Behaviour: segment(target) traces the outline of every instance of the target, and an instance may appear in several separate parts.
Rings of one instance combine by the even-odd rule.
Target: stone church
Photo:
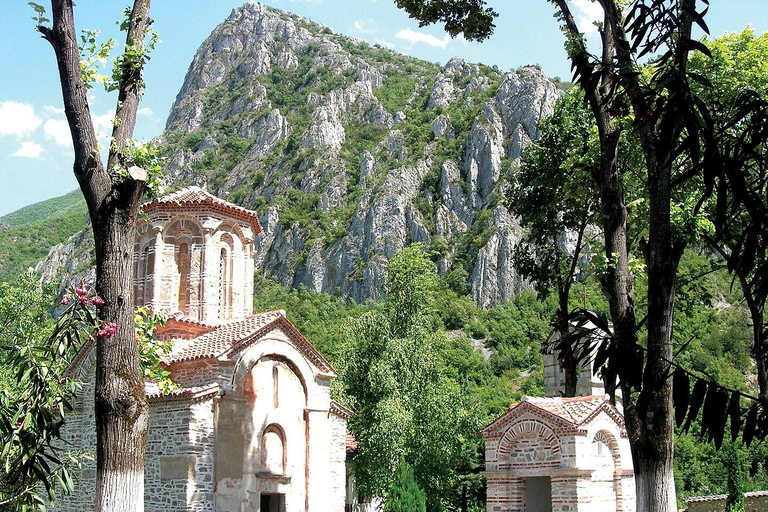
[[[566,398],[561,396],[565,382],[564,370],[559,366],[556,352],[544,356],[546,398],[522,397],[521,402],[511,404],[509,410],[481,431],[485,444],[487,512],[635,512],[635,488],[632,458],[622,414],[611,402],[605,393],[602,382],[594,377],[590,363],[580,370],[576,397]]]
[[[164,395],[153,382],[146,385],[151,412],[145,471],[145,511],[250,511],[273,512],[298,511],[329,512],[345,510],[347,487],[346,469],[347,421],[351,412],[330,398],[330,383],[337,375],[331,365],[287,319],[283,310],[253,314],[254,239],[262,229],[255,213],[215,197],[196,187],[189,187],[145,204],[137,231],[134,258],[134,292],[137,304],[171,314],[166,326],[156,331],[158,338],[172,340],[173,348],[165,362],[178,389]],[[75,403],[76,411],[66,418],[65,437],[75,446],[95,454],[95,422],[93,409],[95,350],[91,342],[82,347],[69,370],[84,383]],[[57,500],[56,510],[86,511],[94,508],[95,463],[91,462],[80,472],[75,494]]]

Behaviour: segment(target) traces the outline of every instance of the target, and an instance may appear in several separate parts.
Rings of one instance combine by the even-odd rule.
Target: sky
[[[50,45],[34,30],[33,11],[26,0],[0,0],[0,174],[0,217],[32,203],[67,193],[78,187],[72,172],[73,149],[64,113],[54,54]],[[507,70],[538,63],[549,77],[570,78],[570,68],[563,46],[563,37],[554,18],[552,4],[544,0],[487,0],[499,13],[494,34],[481,44],[459,38],[452,39],[438,26],[421,28],[390,0],[263,0],[264,4],[302,16],[329,27],[338,33],[351,36],[416,57],[443,64],[455,56]],[[160,134],[195,52],[216,26],[245,0],[153,0],[151,16],[162,41],[152,55],[145,72],[146,90],[140,106],[135,137],[146,141]],[[768,32],[768,0],[711,0],[710,11],[706,18],[712,36],[717,37],[726,32],[740,32],[749,24],[758,33]],[[115,24],[129,0],[77,0],[75,10],[76,29],[100,29],[99,40],[116,39],[119,43],[114,55],[124,42]],[[92,116],[99,134],[108,134],[116,97],[93,88],[90,95]],[[596,37],[593,22],[598,7],[590,0],[573,0],[582,29],[594,43]],[[37,0],[38,4],[47,5],[47,0]]]

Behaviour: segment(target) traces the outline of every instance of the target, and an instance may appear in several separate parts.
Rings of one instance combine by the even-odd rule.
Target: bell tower
[[[193,322],[215,325],[233,319],[244,318],[252,313],[254,265],[254,237],[261,232],[261,227],[256,213],[218,198],[193,185],[142,205],[138,224],[133,258],[134,272],[134,297],[136,306],[144,305],[154,311],[162,311]]]

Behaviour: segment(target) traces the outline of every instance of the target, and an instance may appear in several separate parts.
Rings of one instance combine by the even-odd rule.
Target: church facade
[[[346,457],[347,434],[346,422],[351,412],[330,398],[330,383],[337,375],[331,365],[287,319],[283,310],[253,314],[254,238],[262,231],[255,213],[212,196],[198,187],[189,187],[144,205],[142,219],[138,226],[134,256],[134,291],[136,303],[171,315],[165,327],[155,330],[158,338],[172,340],[173,348],[164,360],[178,389],[163,395],[155,383],[145,383],[150,406],[150,421],[145,470],[145,511],[344,511],[347,498]],[[66,419],[65,438],[75,446],[95,454],[95,423],[93,405],[95,350],[92,343],[85,343],[69,369],[84,385],[75,402],[76,410]],[[89,463],[79,472],[76,492],[57,501],[56,510],[92,510],[94,506],[95,463]]]
[[[487,512],[634,512],[636,507],[633,462],[622,414],[605,393],[602,382],[593,376],[591,361],[579,372],[576,397],[561,397],[566,375],[558,363],[556,352],[544,355],[544,377],[546,397],[522,397],[521,401],[510,405],[509,410],[481,431],[485,444]]]

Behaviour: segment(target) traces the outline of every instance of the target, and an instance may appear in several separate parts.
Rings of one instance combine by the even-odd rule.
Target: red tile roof
[[[170,209],[176,210],[181,209],[199,209],[201,205],[244,221],[251,225],[254,236],[262,231],[257,213],[214,196],[197,186],[190,186],[143,204],[141,208],[144,213],[148,213]]]
[[[356,440],[353,434],[347,431],[345,440],[346,450],[346,454],[352,454],[357,451],[358,447]]]
[[[178,362],[209,358],[215,358],[222,355],[243,339],[250,336],[284,315],[283,311],[273,311],[255,315],[223,324],[210,331],[195,338],[175,341],[173,348],[166,361],[170,364]]]
[[[330,412],[341,418],[345,420],[349,419],[353,415],[353,411],[342,405],[334,400],[331,400],[330,408]]]
[[[525,402],[559,417],[576,426],[580,426],[594,414],[608,399],[608,395],[597,395],[593,396],[558,398],[523,397],[522,402],[509,406],[511,410]]]
[[[259,314],[222,324],[211,331],[191,339],[174,339],[174,347],[164,362],[170,365],[183,362],[204,359],[214,359],[236,350],[241,350],[257,342],[270,331],[278,328],[282,330],[295,345],[297,349],[323,372],[335,376],[336,372],[330,364],[296,328],[286,317],[283,309]]]
[[[624,429],[623,417],[610,402],[608,394],[590,396],[562,398],[558,397],[534,397],[524,396],[519,403],[512,403],[508,411],[480,431],[483,436],[496,436],[521,414],[528,412],[547,418],[554,423],[559,425],[558,430],[576,432],[603,411],[613,418],[622,430]]]
[[[724,501],[727,499],[727,495],[724,494],[720,495],[716,495],[693,497],[687,499],[687,504],[694,503],[709,502]],[[754,491],[744,493],[745,498],[755,498],[768,497],[768,491]]]

